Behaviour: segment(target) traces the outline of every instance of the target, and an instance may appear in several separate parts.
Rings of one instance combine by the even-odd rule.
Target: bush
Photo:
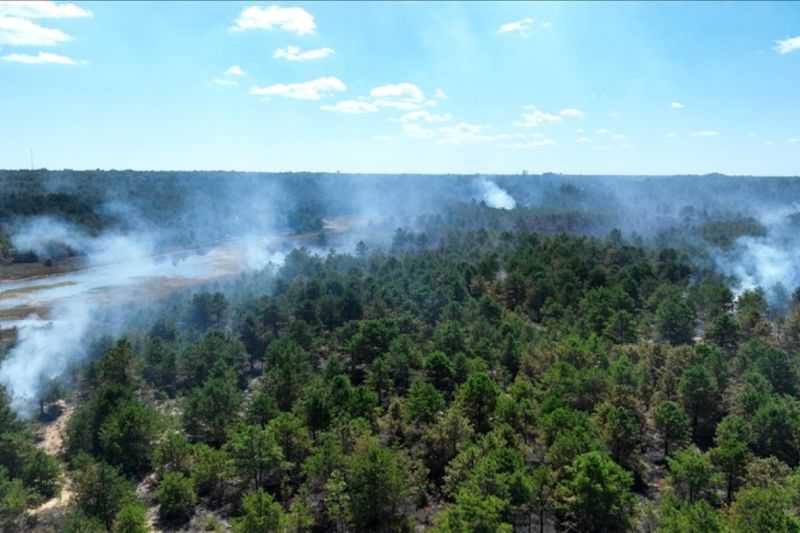
[[[182,523],[187,521],[192,516],[197,499],[192,479],[180,473],[167,473],[161,482],[156,494],[156,499],[160,506],[159,511],[159,517],[164,521],[168,523]]]
[[[148,533],[150,530],[147,519],[147,510],[143,505],[137,502],[133,502],[124,506],[117,514],[114,520],[112,531],[114,533]]]

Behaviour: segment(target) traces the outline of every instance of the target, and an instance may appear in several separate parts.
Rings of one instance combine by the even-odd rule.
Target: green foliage
[[[659,532],[668,533],[682,533],[686,532],[701,533],[720,533],[724,530],[719,514],[715,509],[704,500],[692,503],[682,502],[673,498],[667,497],[661,503],[659,511]]]
[[[206,496],[213,502],[221,502],[225,496],[225,485],[233,474],[233,468],[230,457],[225,450],[219,450],[201,443],[193,446],[191,452],[191,476],[199,496]]]
[[[147,533],[151,531],[147,518],[147,511],[146,507],[138,503],[129,503],[122,507],[115,517],[112,529],[112,533]]]
[[[260,490],[245,494],[242,505],[243,509],[243,516],[234,521],[233,528],[236,533],[281,533],[286,530],[287,518],[281,506],[269,493]]]
[[[411,492],[408,460],[402,452],[396,452],[381,446],[379,442],[371,437],[357,442],[345,475],[348,493],[351,504],[353,524],[357,531],[393,531],[402,523]]]
[[[134,401],[128,401],[118,406],[116,410],[105,419],[99,429],[100,449],[101,456],[109,463],[119,467],[122,472],[131,476],[142,476],[150,470],[151,462],[152,447],[159,429],[159,423],[156,412],[140,402]]]
[[[62,533],[107,533],[109,530],[105,527],[101,521],[96,518],[87,515],[78,509],[69,511],[62,525]]]
[[[718,476],[712,464],[708,453],[702,453],[693,446],[676,453],[668,459],[670,474],[669,479],[677,497],[691,504],[703,499],[715,503],[715,493],[718,483]]]
[[[159,518],[165,522],[172,524],[180,524],[185,522],[193,515],[195,506],[197,502],[197,497],[192,479],[180,473],[169,472],[164,476],[155,493],[155,498],[159,506]]]
[[[685,370],[679,381],[678,390],[684,408],[691,421],[692,434],[694,438],[698,438],[700,431],[706,428],[699,425],[703,422],[707,423],[715,417],[718,397],[718,386],[715,378],[707,368],[701,365],[695,365]]]
[[[737,533],[792,532],[800,531],[800,521],[793,510],[791,502],[786,492],[777,487],[763,488],[754,487],[742,489],[738,492],[729,513],[729,523],[730,531]]]
[[[409,415],[414,422],[424,424],[431,423],[437,415],[445,406],[445,401],[441,393],[431,384],[417,379],[412,385],[408,393],[407,406]]]
[[[655,316],[655,323],[657,332],[661,339],[674,345],[691,343],[694,335],[695,313],[691,307],[680,294],[669,293],[657,306]]]
[[[495,382],[485,373],[478,373],[470,376],[464,384],[458,390],[459,403],[477,431],[481,433],[487,432],[490,428],[491,418],[494,413],[499,391]]]
[[[141,532],[141,508],[126,477],[161,483],[157,493],[163,522],[185,522],[198,506],[229,516],[236,531],[402,531],[434,523],[438,531],[495,531],[526,530],[622,531],[633,529],[633,479],[646,500],[639,528],[650,531],[780,531],[795,528],[800,450],[796,300],[785,322],[760,291],[742,293],[734,306],[731,288],[690,248],[703,238],[728,246],[747,225],[737,218],[726,222],[698,210],[665,205],[659,217],[685,217],[690,238],[667,232],[636,240],[616,231],[602,239],[569,233],[597,231],[594,215],[570,204],[591,195],[591,186],[556,183],[544,195],[556,208],[521,207],[508,213],[476,204],[451,207],[443,217],[419,217],[417,233],[400,228],[388,249],[368,242],[354,256],[294,250],[279,271],[252,272],[235,279],[216,280],[196,294],[175,293],[164,316],[144,316],[120,341],[103,340],[89,370],[74,369],[77,408],[69,420],[64,456],[70,462],[79,512],[57,527]],[[25,513],[59,490],[59,461],[36,449],[30,424],[16,418],[5,395],[0,395],[0,516],[6,529],[24,530]]]
[[[633,498],[630,491],[633,481],[630,474],[601,452],[590,452],[577,457],[568,471],[568,478],[559,489],[563,512],[579,531],[595,532],[624,531],[629,527],[633,509]]]
[[[218,446],[224,443],[227,428],[235,423],[239,409],[242,403],[242,396],[236,384],[236,378],[232,370],[220,362],[215,366],[207,380],[201,385],[190,392],[183,413],[183,421],[187,432],[196,440]]]
[[[513,531],[512,525],[503,521],[503,515],[507,505],[503,500],[494,496],[485,497],[464,488],[459,494],[454,505],[442,514],[434,531],[442,533],[509,533]]]
[[[753,447],[757,454],[764,457],[773,456],[792,466],[797,466],[800,461],[800,451],[798,439],[800,432],[800,403],[793,398],[772,396],[763,406],[759,407],[752,419],[754,438]]]
[[[7,531],[13,531],[20,528],[25,518],[25,511],[31,500],[31,494],[24,486],[22,481],[9,479],[6,469],[0,465],[0,530]]]
[[[291,465],[286,459],[274,432],[267,428],[257,426],[243,425],[234,430],[224,448],[230,456],[237,473],[244,479],[256,490],[270,486],[274,487],[280,484],[285,473]]]
[[[690,431],[690,421],[688,417],[681,407],[676,402],[670,401],[664,401],[655,408],[654,415],[654,419],[656,427],[662,437],[664,456],[667,457],[670,453],[670,447],[674,444],[679,444],[688,439]]]
[[[114,520],[121,509],[135,500],[134,489],[131,483],[121,475],[117,469],[101,461],[97,462],[84,454],[76,457],[73,467],[71,488],[74,494],[73,498],[76,505],[83,513],[98,520],[108,529],[112,527]]]
[[[748,423],[742,418],[735,415],[729,415],[720,422],[716,429],[715,443],[716,447],[711,450],[711,458],[714,464],[718,466],[725,476],[726,480],[726,497],[729,504],[744,472],[751,455],[750,446],[752,440],[751,429]]]

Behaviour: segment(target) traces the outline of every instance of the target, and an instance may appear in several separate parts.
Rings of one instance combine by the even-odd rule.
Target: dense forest
[[[182,531],[287,532],[348,531],[525,532],[765,532],[800,531],[800,293],[791,278],[780,287],[747,287],[719,265],[747,239],[766,238],[772,224],[750,209],[800,199],[798,180],[659,178],[627,181],[615,192],[613,179],[545,176],[495,178],[518,201],[515,209],[495,209],[471,195],[469,177],[442,177],[441,195],[415,210],[411,191],[430,178],[395,177],[385,186],[403,191],[386,221],[356,232],[357,243],[347,250],[334,239],[292,249],[282,262],[131,306],[122,333],[97,319],[83,349],[86,355],[65,374],[42,382],[35,414],[17,413],[9,391],[0,390],[0,523],[5,531],[115,532]],[[191,227],[203,211],[190,187],[217,187],[239,200],[219,175],[185,176],[161,180],[148,173],[38,177],[19,171],[0,174],[0,244],[9,263],[43,259],[11,245],[19,217],[48,216],[69,222],[89,234],[136,230],[160,220],[164,227]],[[328,195],[336,176],[284,175],[265,186],[288,200],[267,212],[269,228],[290,233],[321,232],[325,218],[353,213],[358,178],[341,176],[341,195]],[[248,226],[254,221],[222,201],[198,231],[170,233],[171,244],[224,237],[236,227],[207,222],[238,217]],[[61,447],[50,454],[39,441],[42,429],[63,423]],[[112,198],[97,184],[109,178],[120,179]],[[791,213],[783,224],[791,230],[796,220]],[[47,509],[54,498],[67,503]]]

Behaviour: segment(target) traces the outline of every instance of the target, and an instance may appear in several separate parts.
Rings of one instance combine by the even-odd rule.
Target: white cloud
[[[800,49],[800,36],[794,37],[776,41],[775,49],[778,53],[783,54],[787,54],[796,50]]]
[[[76,5],[71,3],[58,3],[51,1],[26,1],[20,0],[12,1],[0,0],[0,16],[7,16],[31,19],[38,18],[83,18],[92,16],[91,12]]]
[[[671,108],[674,109],[682,109],[686,106],[684,104],[680,102],[675,101],[671,103]]]
[[[576,139],[576,143],[580,144],[584,144],[589,143],[592,141],[587,137],[579,137]]]
[[[493,134],[488,131],[490,127],[481,125],[472,124],[464,122],[461,122],[452,126],[445,126],[437,129],[439,144],[470,144],[488,142],[509,139],[511,136],[507,134]]]
[[[345,91],[347,87],[342,81],[334,77],[324,77],[302,83],[280,84],[275,84],[263,87],[254,87],[250,90],[250,94],[258,96],[279,96],[293,99],[306,100],[318,100],[323,96],[332,93]]]
[[[677,138],[678,136],[679,135],[675,132],[668,132],[665,136],[668,138]]]
[[[452,119],[452,115],[448,113],[444,113],[440,114],[432,113],[426,110],[415,110],[407,113],[400,118],[401,122],[416,122],[437,123],[448,122]]]
[[[421,109],[423,107],[423,103],[418,103],[409,101],[397,100],[376,99],[374,102],[378,107],[396,109],[402,111],[409,111]],[[425,105],[429,105],[429,101],[424,103]]]
[[[792,138],[788,139],[788,142],[793,144],[800,143],[800,138]]]
[[[533,24],[534,23],[534,19],[530,17],[526,17],[519,20],[506,23],[500,26],[497,33],[513,33],[526,34]]]
[[[383,85],[373,88],[370,92],[370,96],[374,99],[374,103],[380,107],[397,109],[403,111],[411,111],[423,108],[438,105],[436,100],[426,100],[424,93],[417,85],[409,82]]]
[[[232,31],[241,31],[253,29],[261,29],[270,30],[274,27],[299,35],[313,34],[316,28],[314,17],[302,8],[296,7],[285,8],[275,5],[267,7],[252,6],[244,9],[234,23]]]
[[[560,111],[559,114],[564,117],[575,118],[580,118],[584,117],[584,113],[580,110],[573,108],[565,108]]]
[[[596,133],[600,135],[606,135],[612,132],[609,131],[611,130],[605,129],[599,129],[595,131],[597,132]]]
[[[517,149],[536,149],[557,144],[554,140],[547,138],[536,138],[533,139],[511,144],[508,145],[509,147]]]
[[[331,105],[322,105],[321,110],[328,111],[354,114],[370,113],[379,111],[379,107],[370,102],[359,100],[343,100]]]
[[[0,44],[16,46],[51,46],[70,41],[72,38],[61,30],[43,27],[26,19],[14,17],[6,17],[0,16]]]
[[[220,86],[238,86],[238,82],[235,80],[226,79],[222,78],[216,78],[212,80],[212,84],[213,83]]]
[[[446,100],[448,97],[446,93],[440,88],[436,88],[434,95],[434,99],[435,98],[439,100]]]
[[[49,64],[72,65],[77,65],[78,62],[69,57],[45,52],[40,52],[36,55],[24,54],[15,53],[3,56],[0,59],[7,62],[12,62],[28,64]]]
[[[322,59],[335,53],[332,48],[321,48],[302,51],[299,47],[293,46],[288,46],[285,48],[276,49],[273,55],[273,58],[280,59],[285,59],[289,61],[307,61],[311,60]]]
[[[394,98],[416,102],[420,102],[424,100],[424,93],[414,83],[404,82],[405,83],[383,85],[373,88],[370,92],[370,96],[381,99],[388,98]]]
[[[700,131],[695,131],[690,134],[693,137],[709,137],[718,136],[719,132],[715,130],[698,130]]]
[[[241,67],[237,65],[233,65],[223,73],[227,76],[245,76],[246,74],[241,68]]]
[[[550,124],[562,122],[562,117],[558,115],[541,111],[542,110],[534,109],[530,112],[522,114],[522,120],[515,122],[515,125],[522,127],[536,127],[543,124]],[[532,109],[531,106],[527,106],[526,109]]]
[[[577,130],[576,128],[576,133],[581,134],[585,133],[583,128],[578,128]]]
[[[430,139],[439,144],[450,144],[455,145],[485,143],[511,139],[512,135],[492,133],[488,126],[473,124],[464,122],[460,122],[451,126],[442,126],[434,128],[424,126],[418,122],[404,122],[402,128],[405,135],[411,137],[419,139]]]

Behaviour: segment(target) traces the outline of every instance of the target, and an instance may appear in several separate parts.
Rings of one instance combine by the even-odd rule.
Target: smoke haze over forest
[[[85,270],[53,280],[53,286],[3,300],[3,308],[49,306],[44,322],[20,316],[18,344],[0,368],[0,377],[23,403],[33,399],[42,373],[57,376],[85,354],[86,337],[96,316],[110,307],[96,292],[113,288],[117,302],[136,299],[149,293],[141,288],[154,281],[191,285],[281,263],[284,252],[299,245],[323,255],[331,249],[351,254],[358,242],[388,248],[397,229],[430,232],[429,247],[437,247],[436,220],[456,221],[460,207],[472,206],[480,216],[463,219],[464,228],[511,229],[522,227],[551,233],[570,232],[601,237],[618,228],[625,237],[680,248],[697,265],[729,277],[735,290],[762,288],[776,307],[784,308],[791,292],[800,285],[797,227],[800,223],[800,180],[792,178],[756,178],[719,176],[633,177],[540,175],[510,176],[463,176],[221,173],[55,172],[5,171],[0,177],[7,192],[1,222],[10,245],[5,255],[22,259],[29,253],[41,260],[79,257]],[[67,199],[74,203],[65,212],[49,211],[47,201]],[[114,321],[122,329],[125,313],[117,305]],[[312,239],[292,240],[288,235],[314,234]],[[26,282],[6,286],[8,291],[25,287]]]

